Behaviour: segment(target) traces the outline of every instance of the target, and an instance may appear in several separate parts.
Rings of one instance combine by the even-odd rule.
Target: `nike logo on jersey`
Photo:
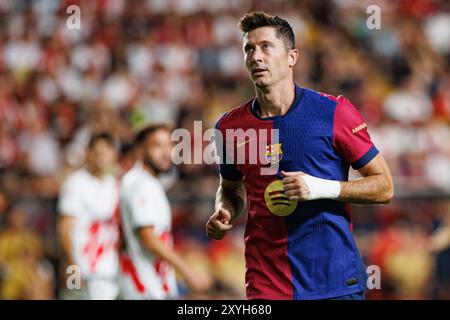
[[[243,146],[248,143],[256,139],[257,138],[250,138],[252,139],[245,140],[239,143],[237,143],[236,147],[238,148]]]

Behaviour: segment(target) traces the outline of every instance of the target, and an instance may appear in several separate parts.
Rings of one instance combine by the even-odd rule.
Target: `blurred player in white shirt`
[[[174,268],[178,271],[192,290],[201,291],[208,288],[211,280],[206,276],[193,272],[178,254],[174,251],[171,230],[171,209],[163,187],[156,175],[170,170],[172,166],[171,157],[171,150],[172,146],[169,129],[165,126],[159,125],[145,128],[138,133],[135,140],[139,161],[123,178],[120,186],[121,216],[121,224],[124,238],[123,251],[121,258],[121,296],[125,299],[173,299],[178,297]]]
[[[112,173],[117,161],[117,155],[114,145],[114,139],[108,133],[101,133],[92,136],[87,150],[85,166],[77,170],[67,178],[61,189],[58,206],[60,216],[58,228],[62,245],[65,255],[67,265],[76,265],[80,267],[82,282],[82,289],[87,299],[100,300],[107,300],[116,299],[118,295],[118,274],[119,270],[118,249],[119,230],[118,225],[118,209],[119,201],[118,182]]]

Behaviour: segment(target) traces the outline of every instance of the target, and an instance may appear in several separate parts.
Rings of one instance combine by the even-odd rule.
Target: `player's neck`
[[[155,171],[152,167],[148,165],[144,162],[142,162],[142,168],[148,173],[152,176],[154,177],[156,176],[156,172]]]
[[[104,174],[102,170],[98,169],[91,165],[87,164],[86,167],[86,168],[89,173],[89,174],[98,179],[100,179],[102,178]]]
[[[259,112],[261,117],[277,116],[286,114],[294,101],[295,97],[295,84],[292,82],[288,83],[281,83],[273,87],[265,88],[256,88],[256,94],[258,102],[260,108]]]

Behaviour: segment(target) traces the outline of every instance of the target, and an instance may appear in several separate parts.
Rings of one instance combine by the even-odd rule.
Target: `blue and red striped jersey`
[[[220,165],[220,174],[227,180],[242,180],[247,194],[248,215],[245,233],[246,289],[248,299],[325,299],[365,291],[367,278],[364,265],[352,235],[352,227],[348,204],[334,200],[291,201],[284,195],[281,172],[301,171],[316,177],[332,180],[347,181],[350,165],[355,169],[363,167],[377,155],[378,151],[370,139],[364,119],[355,107],[343,96],[335,97],[296,86],[295,99],[286,115],[261,118],[258,114],[258,102],[255,98],[221,116],[216,125],[225,140],[218,144],[223,161],[233,154],[232,160]],[[256,137],[234,135],[230,136],[229,132],[236,132],[236,129],[242,129],[240,133],[254,130],[265,133]],[[257,148],[257,161],[251,161],[252,146],[259,145],[263,138],[265,148]],[[275,164],[275,169],[270,174],[262,173],[261,169]],[[245,148],[245,161],[238,161],[237,152]],[[274,141],[273,130],[278,133],[278,139]]]

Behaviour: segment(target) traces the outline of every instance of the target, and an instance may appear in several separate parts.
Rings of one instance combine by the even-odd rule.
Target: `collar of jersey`
[[[277,115],[268,117],[264,117],[264,118],[259,115],[257,111],[259,108],[259,104],[256,97],[253,100],[251,104],[250,109],[252,114],[259,119],[264,121],[268,120],[281,119],[287,116],[295,110],[300,104],[303,94],[304,89],[296,85],[295,86],[295,96],[294,101],[286,113],[287,114],[281,115]]]

